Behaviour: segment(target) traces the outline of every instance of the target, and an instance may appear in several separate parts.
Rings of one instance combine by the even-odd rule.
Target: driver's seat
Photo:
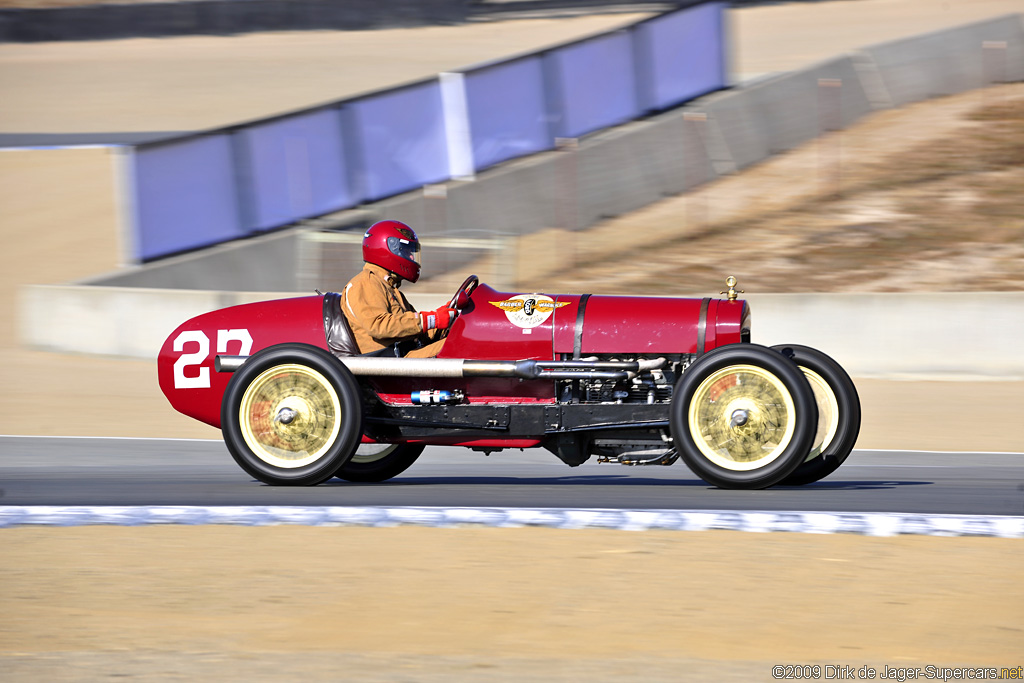
[[[331,353],[337,357],[358,356],[404,356],[408,349],[416,346],[408,343],[399,342],[388,347],[367,353],[361,353],[350,326],[341,308],[341,293],[329,292],[323,296],[323,315],[325,334],[328,347]]]
[[[339,357],[361,355],[353,333],[340,307],[341,294],[333,292],[327,292],[323,298],[323,314],[325,334],[328,347],[332,354]]]

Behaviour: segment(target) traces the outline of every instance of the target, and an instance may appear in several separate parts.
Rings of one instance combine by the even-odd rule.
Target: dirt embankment
[[[737,175],[725,177],[698,190],[609,221],[580,236],[557,235],[575,256],[573,267],[536,260],[520,264],[525,289],[543,286],[550,290],[613,293],[686,294],[711,290],[721,284],[725,274],[735,274],[748,292],[784,292],[1019,291],[1024,289],[1024,94],[1024,84],[1011,84],[929,101],[897,110],[878,113],[846,130],[833,133]]]

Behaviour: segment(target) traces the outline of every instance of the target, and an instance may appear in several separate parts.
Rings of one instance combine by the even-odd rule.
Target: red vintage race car
[[[163,344],[158,361],[159,384],[175,410],[221,429],[230,453],[246,473],[271,485],[316,485],[333,477],[362,482],[384,481],[406,470],[429,445],[463,446],[478,451],[543,447],[572,467],[591,459],[630,465],[669,465],[681,458],[697,476],[721,488],[754,488],[812,483],[836,470],[851,452],[860,428],[860,407],[856,390],[846,371],[822,352],[797,344],[768,348],[750,342],[750,306],[738,298],[733,277],[724,298],[668,298],[497,292],[471,275],[456,291],[451,303],[461,311],[438,358],[404,358],[387,351],[360,355],[335,293],[234,306],[197,316],[178,327]]]

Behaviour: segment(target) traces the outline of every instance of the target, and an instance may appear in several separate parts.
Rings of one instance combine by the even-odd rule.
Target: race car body
[[[731,277],[726,298],[671,298],[499,292],[470,276],[451,300],[460,310],[438,358],[402,358],[390,350],[360,355],[341,310],[340,295],[334,293],[236,306],[200,315],[182,324],[166,341],[157,360],[160,386],[175,410],[222,429],[231,454],[246,472],[266,483],[311,485],[336,476],[354,481],[381,481],[406,469],[429,444],[457,445],[485,451],[542,446],[575,467],[592,457],[627,464],[669,464],[681,457],[700,476],[719,487],[748,488],[813,481],[835,470],[852,448],[859,425],[859,404],[851,381],[829,357],[803,346],[772,350],[750,343],[751,308],[737,297]]]

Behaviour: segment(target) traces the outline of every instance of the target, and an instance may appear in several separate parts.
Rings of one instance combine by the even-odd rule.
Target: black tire
[[[229,382],[222,405],[222,431],[225,442],[234,459],[244,471],[262,482],[273,485],[313,486],[330,479],[355,451],[363,432],[362,407],[358,384],[345,366],[324,350],[304,344],[283,344],[264,349],[245,361]]]
[[[817,403],[819,419],[814,441],[807,457],[781,484],[789,486],[798,486],[815,482],[833,473],[846,459],[852,451],[858,438],[861,421],[861,410],[858,393],[853,382],[845,371],[834,359],[814,348],[798,345],[777,345],[772,348],[795,362],[807,376]]]
[[[672,400],[670,426],[675,445],[680,455],[693,472],[709,483],[721,488],[740,489],[766,488],[780,483],[798,467],[808,453],[817,423],[817,411],[812,391],[805,376],[792,361],[764,346],[745,343],[720,347],[700,357],[686,369],[676,385]]]
[[[356,453],[333,475],[346,481],[363,483],[380,482],[390,479],[402,473],[414,463],[426,447],[422,444],[365,444],[357,449]]]

